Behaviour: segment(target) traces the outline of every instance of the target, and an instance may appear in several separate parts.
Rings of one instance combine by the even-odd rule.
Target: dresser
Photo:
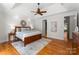
[[[79,54],[78,51],[79,53],[79,32],[73,32],[72,35],[73,40],[71,41],[73,41],[72,44],[72,50],[73,48],[72,53],[75,54],[73,53],[78,54]]]
[[[73,43],[77,44],[78,47],[79,45],[79,32],[74,32],[72,33]]]

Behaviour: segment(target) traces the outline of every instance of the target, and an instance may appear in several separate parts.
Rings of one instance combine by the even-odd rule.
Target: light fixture
[[[41,10],[39,7],[40,3],[37,3],[38,7],[36,11],[31,11],[35,13],[34,15],[37,15],[38,14],[42,16],[44,12],[45,13],[48,11]]]

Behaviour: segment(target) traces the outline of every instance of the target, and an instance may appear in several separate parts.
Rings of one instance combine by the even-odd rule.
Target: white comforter
[[[21,38],[19,39],[23,39],[21,40],[24,41],[24,38],[27,37],[39,34],[41,34],[41,32],[36,30],[28,30],[30,31],[26,31],[16,32],[16,37]]]

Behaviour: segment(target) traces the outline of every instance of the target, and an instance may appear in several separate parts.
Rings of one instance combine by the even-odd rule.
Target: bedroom
[[[26,55],[39,54],[37,55],[41,54],[43,55],[48,54],[46,55],[50,54],[54,55],[56,54],[58,55],[63,54],[61,55],[65,54],[68,55],[66,54],[71,54],[72,50],[69,50],[71,49],[72,46],[71,42],[66,42],[66,44],[63,43],[65,42],[64,35],[64,17],[68,16],[75,15],[75,21],[76,23],[74,24],[77,24],[77,13],[79,9],[79,7],[75,7],[79,4],[72,3],[74,4],[70,3],[65,4],[67,3],[38,3],[40,4],[36,3],[0,3],[0,20],[1,18],[0,23],[1,21],[0,25],[1,29],[0,27],[0,54],[6,55],[5,54],[13,55],[20,54]],[[19,30],[23,31],[22,33],[20,32],[23,36],[25,35],[25,34],[23,35],[24,31],[25,31],[26,31],[26,27],[28,27],[27,29],[28,35],[26,36],[32,35],[28,38],[29,37],[25,38],[28,39],[29,40],[24,40],[26,39],[23,37],[22,40],[23,41],[18,41],[16,37],[15,39],[13,36],[15,36],[15,28],[19,28],[18,32]],[[38,7],[42,10],[47,12],[42,14],[44,15],[40,15],[41,10],[40,12],[37,12],[38,8],[37,10]],[[35,40],[32,40],[33,38],[38,41],[36,41],[31,43],[27,45],[26,45],[31,38],[32,42],[33,41]],[[23,20],[25,21],[23,21],[25,25],[28,25],[26,26],[21,26],[21,21]],[[33,36],[34,34],[38,34],[38,32],[39,30],[39,34],[40,34],[42,35]],[[40,39],[40,38],[43,40],[39,40],[35,39],[35,38],[39,38]],[[28,30],[30,26],[32,30],[28,31]],[[70,34],[70,39],[72,35],[71,36],[72,31]],[[11,41],[15,42],[13,43],[13,45]],[[69,49],[65,49],[68,48],[66,47],[71,48]],[[20,28],[24,28],[25,29],[20,29]],[[37,31],[34,32],[34,30],[37,30]],[[45,23],[46,20],[47,24]],[[24,44],[25,41],[25,46]],[[43,21],[44,19],[45,21]],[[10,37],[11,35],[12,37]],[[31,37],[32,36],[34,37]],[[9,43],[6,43],[7,42]],[[37,48],[34,48],[35,47]],[[59,50],[61,51],[58,51]]]

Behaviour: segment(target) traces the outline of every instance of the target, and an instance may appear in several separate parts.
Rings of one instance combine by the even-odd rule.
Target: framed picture
[[[51,24],[51,31],[53,32],[57,32],[57,22],[56,21],[52,21]]]

